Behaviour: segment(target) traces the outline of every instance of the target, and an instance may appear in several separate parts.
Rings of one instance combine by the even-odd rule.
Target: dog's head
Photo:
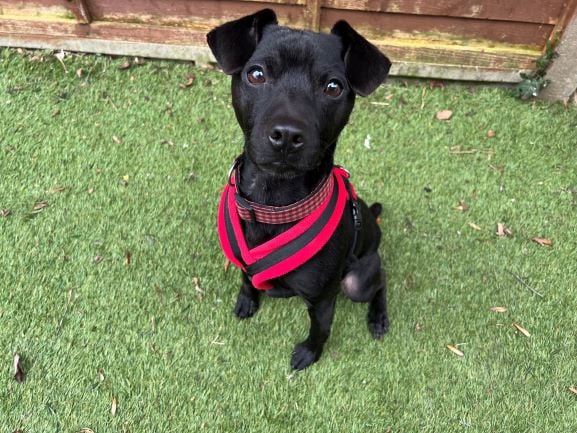
[[[265,9],[254,14],[219,26],[207,35],[208,43],[217,61],[225,73],[232,75],[233,104],[238,121],[245,135],[245,148],[248,158],[261,169],[274,175],[289,177],[312,170],[332,156],[338,136],[348,120],[356,95],[366,96],[372,92],[386,79],[391,63],[379,50],[360,35],[345,21],[338,21],[329,34],[295,30],[277,25],[276,15],[271,9]]]

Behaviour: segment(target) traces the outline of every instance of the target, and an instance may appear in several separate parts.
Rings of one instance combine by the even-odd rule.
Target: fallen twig
[[[516,280],[528,289],[533,293],[541,298],[544,298],[544,296],[532,287],[527,283],[517,274],[509,270],[506,271],[516,278]]]
[[[494,154],[495,152],[493,150],[489,149],[480,149],[472,148],[466,149],[459,145],[455,145],[457,146],[452,146],[449,151],[449,154],[454,155],[463,155],[480,153],[485,154],[489,156]]]

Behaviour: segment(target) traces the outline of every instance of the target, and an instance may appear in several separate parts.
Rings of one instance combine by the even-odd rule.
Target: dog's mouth
[[[285,160],[277,160],[269,162],[261,163],[257,163],[258,167],[265,172],[272,175],[285,178],[291,178],[303,173],[309,170],[308,167],[302,167],[296,166]]]

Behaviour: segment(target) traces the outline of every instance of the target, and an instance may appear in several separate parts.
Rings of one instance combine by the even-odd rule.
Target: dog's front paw
[[[389,327],[389,322],[386,314],[381,313],[379,314],[369,314],[368,319],[368,327],[371,334],[375,339],[380,339],[388,331]]]
[[[259,301],[258,297],[253,298],[242,293],[240,293],[237,299],[236,305],[234,309],[234,314],[240,319],[245,319],[250,317],[254,315],[257,311],[259,307]]]
[[[301,344],[297,344],[294,349],[292,354],[291,363],[291,367],[295,370],[302,370],[306,368],[318,360],[321,354],[317,354],[313,351],[305,346]]]

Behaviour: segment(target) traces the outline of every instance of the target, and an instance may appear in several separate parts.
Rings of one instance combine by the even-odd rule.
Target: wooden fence
[[[561,34],[570,18],[575,14],[577,0],[399,0],[119,0],[0,0],[0,45],[55,49],[166,58],[189,59],[199,62],[212,61],[205,42],[205,33],[216,25],[266,7],[274,8],[282,24],[326,32],[338,19],[345,19],[389,55],[394,63],[393,74],[406,76],[505,82],[518,82],[520,71],[534,68],[534,61],[541,55],[547,41]]]

